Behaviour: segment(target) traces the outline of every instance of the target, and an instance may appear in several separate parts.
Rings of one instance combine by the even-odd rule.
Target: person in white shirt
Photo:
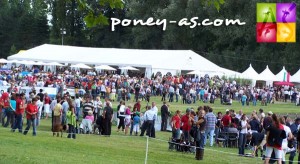
[[[147,110],[144,115],[143,117],[144,121],[144,124],[143,124],[140,136],[143,136],[145,131],[146,130],[147,130],[147,134],[149,137],[153,137],[153,138],[156,136],[153,136],[154,123],[155,118],[156,120],[157,115],[155,113],[155,108],[153,111],[153,107],[147,106]]]
[[[176,102],[178,102],[178,99],[181,99],[179,92],[179,86],[177,86],[175,91],[176,97]]]
[[[173,86],[171,85],[170,84],[169,91],[169,102],[173,102],[174,93],[175,91]]]
[[[244,149],[245,149],[246,138],[246,134],[248,133],[247,127],[248,129],[247,125],[248,125],[246,118],[246,116],[244,113],[241,118],[241,120],[239,124],[241,125],[238,125],[242,128],[241,129],[239,133],[239,150],[238,154],[242,156],[245,155]]]
[[[286,133],[286,137],[287,138],[283,139],[282,144],[282,162],[285,162],[285,156],[287,152],[288,148],[289,150],[288,145],[288,140],[289,140],[293,139],[293,135],[290,128],[284,124],[286,123],[286,122],[284,117],[280,117],[279,120],[279,122],[283,125],[285,133]]]
[[[79,120],[79,118],[81,115],[81,111],[80,107],[81,101],[79,97],[79,95],[76,95],[75,103],[76,115],[76,119]]]
[[[40,97],[38,96],[36,96],[37,101],[38,100],[36,104],[38,109],[37,117],[36,122],[36,126],[39,126],[40,121],[41,117],[42,110],[43,106],[43,102],[40,101]]]
[[[94,110],[95,108],[94,113],[94,119],[96,122],[98,115],[102,115],[102,111],[103,113],[102,108],[102,102],[100,101],[100,97],[98,96],[94,102]]]
[[[152,106],[151,111],[155,112],[154,113],[154,116],[152,128],[150,137],[156,138],[155,137],[155,123],[157,119],[158,109],[156,106],[156,103],[154,102],[152,102]]]

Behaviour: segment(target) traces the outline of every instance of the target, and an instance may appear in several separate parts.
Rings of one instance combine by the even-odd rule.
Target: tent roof
[[[248,68],[249,69],[247,69],[241,74],[241,78],[249,79],[253,79],[256,80],[257,79],[259,75],[254,69],[251,64],[250,64]]]
[[[296,82],[300,83],[300,68],[295,74],[291,76],[290,82]]]
[[[9,60],[17,59],[18,60],[27,60],[49,62],[55,62],[76,64],[77,63],[90,64],[94,64],[96,65],[101,64],[121,66],[125,66],[129,65],[135,67],[147,67],[161,69],[186,70],[203,70],[218,71],[220,67],[208,60],[194,52],[190,50],[152,50],[130,49],[104,48],[94,48],[84,47],[66,46],[45,44],[40,46],[33,48],[21,53],[13,55],[8,57]]]
[[[284,79],[284,73],[288,73],[287,72],[284,66],[283,65],[283,69],[277,74],[276,75],[276,80],[274,81],[283,81]]]
[[[268,66],[269,65],[267,65],[265,70],[259,74],[258,78],[257,79],[257,80],[268,81],[276,81],[276,77],[270,70]]]
[[[225,76],[232,77],[239,77],[242,75],[240,74],[242,73],[238,72],[224,68],[220,68],[222,69],[220,71],[224,73]]]

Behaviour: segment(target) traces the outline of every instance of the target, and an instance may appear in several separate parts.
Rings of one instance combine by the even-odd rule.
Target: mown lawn
[[[95,135],[77,135],[77,139],[67,139],[65,133],[63,138],[57,137],[52,137],[52,134],[48,131],[39,131],[36,137],[31,136],[31,130],[27,136],[17,133],[11,133],[8,129],[0,127],[0,163],[10,164],[11,163],[138,163],[144,163],[145,159],[147,137],[131,136],[126,136],[122,133],[116,133],[115,126],[113,129],[113,135],[110,137],[106,137]],[[199,161],[194,161],[194,155],[192,154],[181,153],[173,151],[169,151],[167,140],[170,136],[170,132],[157,132],[157,139],[149,139],[148,152],[148,158],[147,163],[198,163]],[[213,147],[214,148],[207,148],[203,163],[255,163],[262,160],[236,156],[237,149]],[[42,120],[43,125],[48,124],[49,121]],[[44,126],[39,129],[45,128],[47,126]]]
[[[0,127],[0,163],[8,164],[13,163],[73,163],[71,164],[80,163],[131,163],[136,164],[145,163],[146,147],[147,137],[131,136],[126,136],[122,133],[117,133],[115,125],[112,129],[112,137],[106,137],[95,135],[78,135],[75,140],[66,138],[67,134],[63,134],[63,138],[57,137],[53,137],[50,131],[50,120],[42,120],[41,125],[38,129],[37,136],[33,137],[30,130],[27,136],[25,136],[16,132],[12,133],[6,128]],[[156,139],[149,139],[148,152],[148,158],[147,163],[151,164],[154,163],[197,163],[214,164],[219,163],[223,164],[240,163],[250,164],[257,163],[262,163],[262,160],[258,158],[249,158],[237,156],[238,148],[206,147],[204,158],[202,162],[194,160],[194,154],[181,153],[168,150],[168,145],[167,141],[172,134],[168,132],[157,132]],[[255,106],[243,107],[237,101],[231,106],[221,106],[218,100],[213,105],[209,104],[205,104],[198,102],[195,104],[183,105],[179,103],[172,103],[170,107],[171,111],[179,109],[183,111],[188,107],[192,107],[196,108],[200,105],[209,105],[213,107],[215,113],[222,110],[223,114],[227,108],[238,110],[242,109],[249,115],[251,111],[260,109],[261,105]],[[300,108],[288,103],[279,103],[262,108],[266,111],[271,111],[282,114],[291,113],[297,114]],[[154,98],[160,110],[161,103],[158,98]],[[147,105],[143,101],[142,106]],[[117,102],[112,104],[116,106]]]
[[[214,104],[206,103],[205,103],[198,101],[194,104],[182,104],[182,101],[169,103],[170,105],[169,109],[174,113],[177,110],[185,111],[187,107],[192,107],[196,110],[199,106],[209,106],[213,108],[214,109],[214,113],[221,112],[224,114],[226,109],[232,109],[238,112],[239,110],[243,110],[245,114],[250,115],[253,110],[254,110],[258,111],[261,107],[264,111],[266,114],[268,111],[272,111],[273,113],[277,113],[281,115],[291,115],[295,116],[300,114],[300,106],[295,106],[295,104],[293,103],[279,101],[281,102],[276,102],[273,104],[268,104],[268,106],[261,106],[260,102],[257,102],[257,106],[253,106],[251,102],[250,102],[249,106],[242,106],[242,104],[236,101],[233,101],[233,104],[229,106],[230,105],[221,105],[220,100],[216,99]],[[160,112],[160,108],[163,103],[161,100],[161,97],[156,96],[158,97],[151,97],[150,102],[154,101],[157,105],[158,106]],[[144,100],[142,103],[142,107],[146,107],[146,103]],[[134,104],[134,102],[128,100],[127,104]]]

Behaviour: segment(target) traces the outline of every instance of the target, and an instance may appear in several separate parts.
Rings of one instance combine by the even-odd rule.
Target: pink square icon
[[[277,27],[276,23],[257,23],[256,28],[256,34],[257,42],[275,42],[277,41],[276,37]]]

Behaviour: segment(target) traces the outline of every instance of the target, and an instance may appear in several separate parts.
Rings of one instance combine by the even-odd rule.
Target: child
[[[140,125],[140,113],[138,112],[136,112],[136,114],[133,118],[133,132],[134,130],[136,137],[138,133],[139,133]]]

